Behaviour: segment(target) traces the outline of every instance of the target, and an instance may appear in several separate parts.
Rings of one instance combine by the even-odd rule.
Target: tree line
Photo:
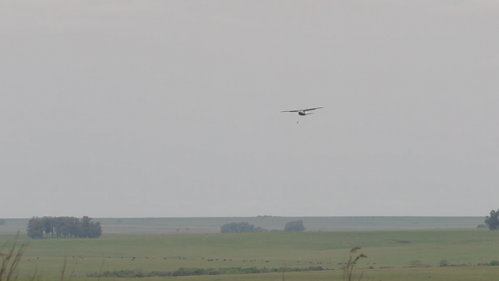
[[[100,222],[93,222],[88,216],[84,216],[81,220],[75,217],[34,217],[28,221],[27,234],[31,239],[54,238],[96,238],[101,236],[102,230]]]
[[[260,227],[256,227],[253,225],[246,222],[237,223],[233,222],[231,223],[225,224],[221,226],[221,233],[236,233],[259,232],[267,232],[270,230]],[[278,230],[274,229],[270,232],[284,231],[289,232],[300,232],[305,230],[302,219],[298,221],[293,221],[289,222],[284,226],[284,230]]]

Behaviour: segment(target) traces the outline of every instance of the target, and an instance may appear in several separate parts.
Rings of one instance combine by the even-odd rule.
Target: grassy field
[[[282,229],[287,222],[295,220],[303,220],[307,231],[320,231],[391,230],[430,229],[463,228],[476,228],[477,225],[483,223],[485,217],[225,217],[223,218],[102,218],[95,218],[94,221],[101,221],[103,228],[103,232],[107,234],[166,234],[177,233],[177,229],[182,233],[192,234],[195,233],[216,233],[220,232],[220,227],[224,224],[234,222],[247,222],[254,225],[269,229]],[[28,219],[6,219],[6,225],[0,225],[0,234],[14,234],[19,230],[25,234]]]
[[[495,267],[471,267],[467,268],[444,268],[390,269],[383,269],[363,270],[364,275],[362,280],[405,281],[437,280],[440,281],[484,281],[497,280],[498,269]],[[174,280],[179,281],[229,281],[233,280],[244,281],[282,281],[282,273],[269,273],[267,274],[226,275],[198,276],[172,277],[167,278],[153,277],[147,278],[147,281]],[[284,275],[286,281],[329,281],[342,280],[342,272],[338,270],[336,271],[308,272],[289,272]],[[72,281],[97,281],[97,278],[77,278],[72,278]],[[56,281],[61,280],[56,277],[42,278],[48,281]],[[129,280],[131,279],[118,278],[115,280]],[[104,278],[100,280],[110,280]]]
[[[499,267],[475,266],[479,263],[487,263],[493,260],[499,260],[499,233],[486,230],[470,229],[440,229],[432,230],[311,232],[295,233],[202,234],[133,235],[129,234],[104,234],[100,239],[57,239],[29,240],[29,247],[22,260],[20,275],[30,274],[37,268],[46,281],[57,277],[61,269],[64,257],[68,257],[68,269],[76,262],[76,280],[97,280],[97,278],[85,278],[87,273],[98,272],[103,263],[103,270],[140,269],[147,271],[167,271],[185,267],[191,268],[248,267],[266,268],[322,266],[331,270],[319,272],[289,272],[285,274],[287,280],[341,280],[341,265],[348,250],[355,246],[360,246],[368,258],[361,261],[358,268],[363,271],[366,278],[377,280],[425,280],[430,278],[434,280],[496,280]],[[152,278],[148,279],[211,280],[281,280],[280,273],[229,275]],[[414,259],[432,267],[426,268],[407,268]],[[468,266],[439,268],[440,259],[445,259],[451,264]],[[2,234],[0,239],[4,241],[14,236]],[[24,235],[22,239],[28,241]]]

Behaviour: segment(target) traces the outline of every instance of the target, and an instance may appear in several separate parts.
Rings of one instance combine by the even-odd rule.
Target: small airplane
[[[304,116],[309,115],[314,113],[310,112],[307,111],[310,111],[323,108],[324,107],[316,107],[314,108],[300,109],[296,110],[282,111],[280,112],[297,112],[300,116]]]

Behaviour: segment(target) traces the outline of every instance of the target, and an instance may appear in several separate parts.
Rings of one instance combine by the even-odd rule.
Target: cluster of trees
[[[496,211],[492,210],[491,209],[490,216],[486,216],[485,223],[488,226],[489,230],[495,230],[499,229],[499,218],[498,220],[499,214],[499,210]]]
[[[234,223],[230,223],[222,225],[221,230],[222,233],[233,233],[254,232],[268,232],[268,230],[260,227],[256,227],[246,222],[237,223],[233,222]],[[298,221],[292,221],[287,223],[284,228],[284,231],[289,232],[301,232],[305,230],[303,223],[303,219]],[[277,232],[283,230],[275,230],[275,229],[270,232]]]
[[[43,218],[34,217],[28,221],[27,236],[34,239],[51,238],[69,238],[73,237],[82,238],[96,238],[101,236],[102,230],[100,222],[93,222],[88,216],[84,216],[81,220],[74,217],[41,217]]]
[[[253,232],[268,232],[268,230],[260,227],[256,227],[246,222],[237,223],[233,222],[234,223],[225,224],[221,226],[221,232],[224,233],[234,233]]]
[[[303,224],[303,220],[298,220],[300,221],[292,221],[287,223],[284,228],[284,231],[289,232],[301,232],[305,230],[305,228]]]

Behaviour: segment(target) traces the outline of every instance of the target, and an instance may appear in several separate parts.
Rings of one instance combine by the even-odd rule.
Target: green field
[[[291,218],[268,218],[237,219],[231,218],[149,219],[123,219],[118,223],[117,219],[98,219],[104,226],[104,233],[99,239],[53,239],[31,240],[21,233],[21,241],[30,244],[23,257],[19,273],[24,277],[37,270],[43,276],[42,280],[56,280],[60,274],[64,257],[68,258],[68,272],[75,266],[75,281],[98,281],[97,277],[86,277],[88,273],[97,273],[102,265],[105,272],[115,270],[172,271],[182,268],[225,268],[229,267],[286,268],[321,266],[328,270],[309,272],[285,272],[285,280],[341,280],[341,265],[350,249],[358,245],[368,257],[359,263],[359,271],[363,271],[366,280],[496,280],[499,267],[477,265],[499,259],[499,232],[475,228],[477,224],[483,222],[483,218],[455,218],[443,225],[467,224],[468,228],[450,229],[444,227],[429,229],[413,229],[425,225],[432,226],[444,218],[417,218],[401,223],[402,218],[349,218],[336,218],[337,222],[343,220],[339,227],[354,227],[356,222],[364,228],[369,220],[377,220],[377,225],[371,227],[399,228],[403,230],[329,231],[320,231],[293,233],[282,232],[229,234],[213,233],[198,233],[202,230],[209,232],[219,229],[221,223],[243,221],[269,228],[282,225]],[[254,274],[211,275],[176,277],[150,277],[146,279],[184,280],[282,280],[281,273],[260,273]],[[13,240],[16,229],[25,229],[27,220],[7,220],[7,224],[0,227],[0,241]],[[306,229],[316,228],[327,218],[304,218]],[[414,259],[429,267],[409,268]],[[441,259],[447,260],[449,264],[456,266],[438,267]]]
[[[229,234],[195,234],[143,235],[107,234],[98,239],[56,239],[30,240],[28,249],[23,257],[20,274],[27,275],[37,268],[44,277],[54,277],[59,274],[65,256],[69,258],[69,268],[76,262],[75,275],[83,277],[90,272],[98,272],[104,261],[104,270],[139,269],[146,271],[164,271],[175,270],[181,267],[198,268],[217,267],[306,267],[320,263],[325,268],[335,270],[319,272],[289,272],[286,276],[286,280],[317,280],[341,277],[340,265],[349,249],[355,246],[362,246],[362,252],[369,256],[359,264],[366,277],[387,280],[420,280],[424,275],[443,280],[442,276],[455,276],[472,275],[474,280],[495,280],[493,279],[476,279],[477,274],[484,274],[485,278],[492,277],[492,273],[499,271],[497,267],[475,266],[495,259],[499,260],[499,233],[486,230],[414,230],[412,231],[368,231],[334,232],[272,233]],[[190,280],[241,280],[245,279],[278,280],[282,277],[277,273],[263,274],[184,277],[163,277]],[[469,266],[442,268],[438,267],[440,259],[445,259],[451,264],[465,264]],[[431,268],[407,268],[412,260],[419,260]],[[13,235],[0,235],[3,242]],[[367,269],[371,265],[375,269]]]

